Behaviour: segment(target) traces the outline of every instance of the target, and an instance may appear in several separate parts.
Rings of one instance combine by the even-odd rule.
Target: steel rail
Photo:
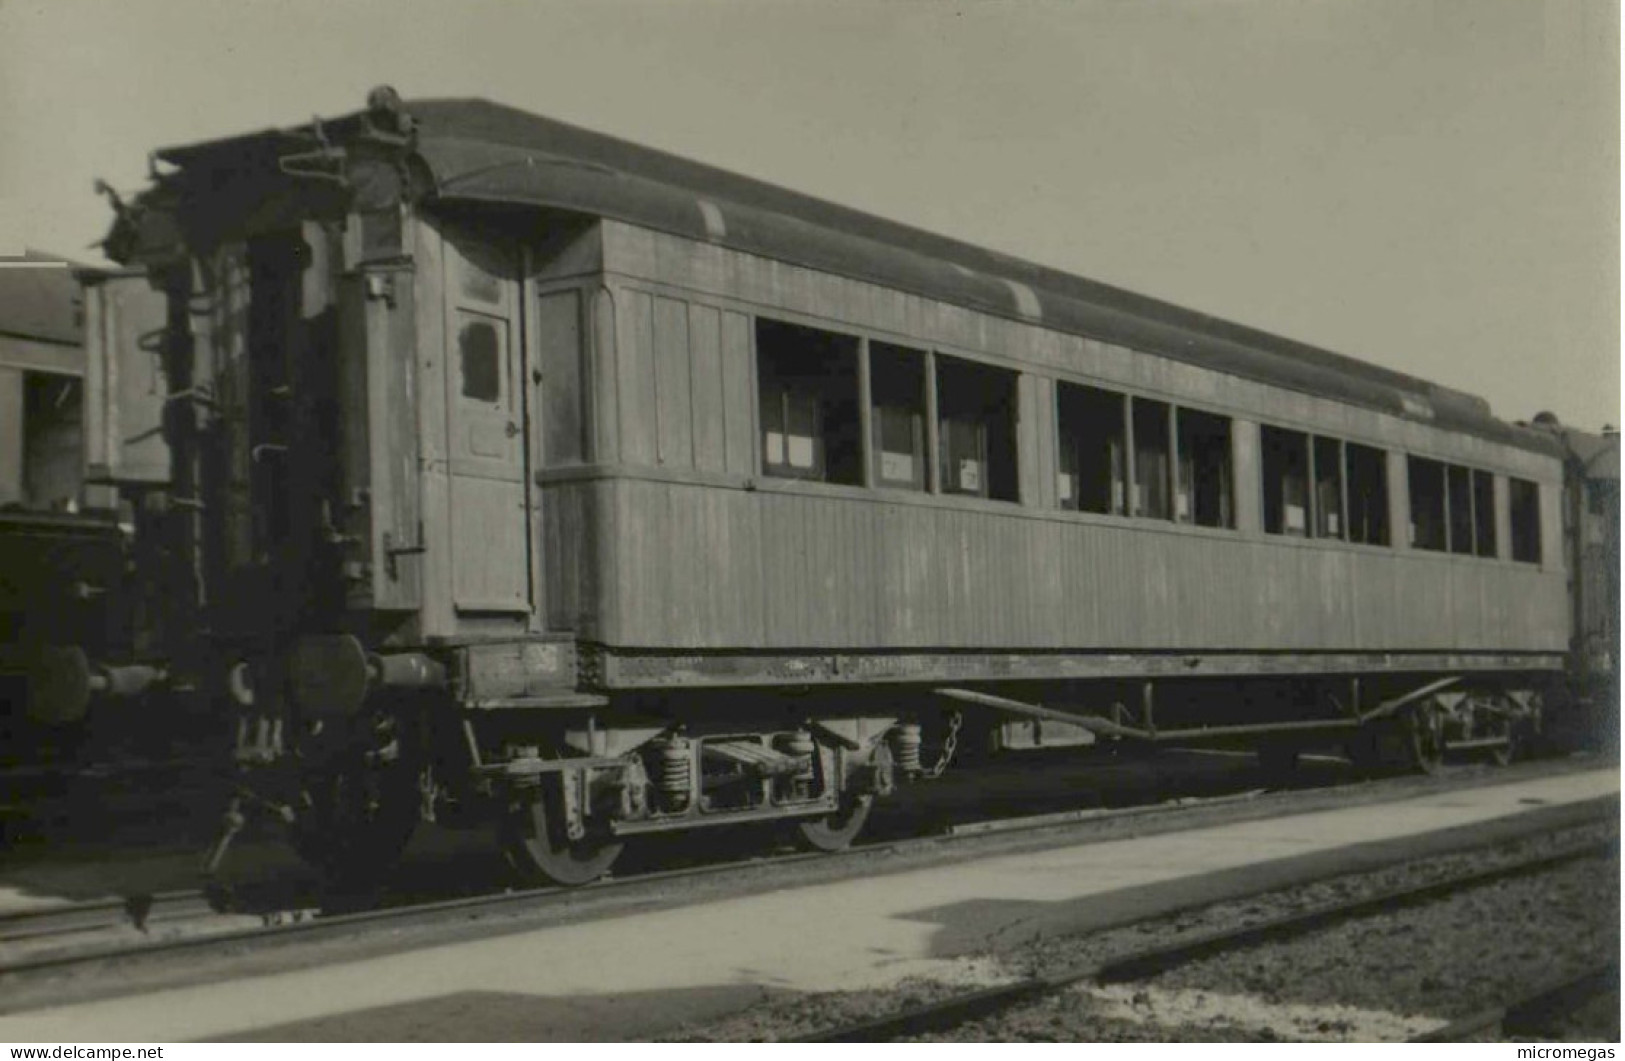
[[[311,908],[230,909],[206,889],[188,889],[149,894],[141,893],[0,913],[0,945],[127,927],[143,932],[161,922],[217,915],[257,916],[265,920],[267,929],[279,921],[294,922],[294,915],[310,916]],[[776,865],[801,857],[827,859],[897,851],[912,843],[935,843],[984,836],[1163,815],[1248,802],[1257,798],[1263,789],[1211,797],[1185,798],[1165,803],[1117,808],[1086,809],[1012,818],[992,819],[948,826],[942,833],[905,840],[863,844],[841,852],[749,858],[667,872],[684,873]],[[447,903],[481,902],[524,895],[583,890],[544,888],[443,900]],[[588,887],[599,893],[610,885],[662,880],[659,871],[598,882]],[[365,913],[426,909],[437,904],[418,903],[360,912]],[[27,962],[0,962],[0,976],[28,967]],[[154,950],[153,944],[128,947],[131,952]],[[264,928],[244,929],[243,934],[260,934]],[[84,954],[112,953],[113,948],[104,948]],[[330,919],[338,915],[318,915]]]
[[[267,923],[260,928],[242,930],[242,935],[257,935],[281,921],[290,923],[313,915],[314,907],[229,908],[221,898],[211,898],[208,889],[188,889],[149,894],[141,893],[0,913],[0,946],[127,927],[146,932],[152,926],[164,922],[221,915],[260,917]],[[827,860],[897,851],[912,843],[938,843],[983,836],[1156,816],[1248,802],[1257,798],[1263,790],[1139,806],[1079,810],[949,825],[939,834],[895,841],[861,844],[846,851],[765,857],[759,856],[666,872],[677,874],[776,865],[802,858]],[[515,896],[583,891],[580,887],[525,889],[440,901],[450,904],[508,899]],[[595,894],[612,885],[664,880],[665,874],[658,871],[600,881],[588,886]],[[438,903],[416,903],[355,912],[371,914],[439,907]],[[26,961],[7,962],[0,958],[0,976],[29,967]],[[132,952],[154,951],[156,944],[136,944],[126,948]],[[88,955],[114,952],[114,947],[83,951]],[[326,919],[349,915],[319,914]],[[218,940],[223,932],[207,937]]]
[[[1252,924],[1205,933],[1164,946],[1150,948],[1103,961],[948,997],[885,1016],[823,1030],[788,1040],[792,1042],[876,1042],[942,1031],[1013,1008],[1085,981],[1107,984],[1145,979],[1201,958],[1307,932],[1338,922],[1447,896],[1461,891],[1618,850],[1618,839],[1574,845],[1557,852],[1523,858],[1491,868],[1450,875],[1424,884],[1387,889],[1365,897],[1334,903]]]
[[[37,973],[160,957],[175,953],[227,949],[244,944],[273,946],[299,939],[358,932],[373,926],[407,927],[467,915],[476,918],[488,912],[514,915],[668,882],[727,875],[743,869],[769,869],[809,862],[829,863],[888,856],[967,842],[990,833],[1070,831],[1121,819],[1166,817],[1259,799],[1256,791],[1122,808],[1040,815],[959,826],[944,833],[862,844],[834,853],[811,852],[749,858],[606,879],[578,887],[539,887],[344,913],[314,914],[309,910],[222,911],[262,917],[262,925],[190,936],[50,952],[8,960],[0,955],[0,983],[17,983]],[[56,908],[13,915],[18,922],[47,920],[54,916],[74,917],[76,908]],[[94,915],[129,903],[131,899],[109,899],[82,904]],[[1295,813],[1303,809],[1294,802],[1279,809],[1281,813]],[[1333,796],[1347,786],[1336,786],[1321,791]],[[1284,791],[1283,796],[1301,797],[1302,793]],[[1480,787],[1469,777],[1466,789]],[[165,893],[185,898],[187,892]]]
[[[145,932],[155,923],[219,911],[205,889],[188,889],[147,894],[137,893],[115,898],[87,901],[0,914],[0,944],[126,926]]]
[[[0,984],[35,973],[186,952],[225,948],[246,943],[273,945],[299,938],[340,935],[371,926],[407,927],[415,923],[428,923],[459,914],[473,914],[496,909],[514,913],[580,897],[598,897],[605,892],[740,869],[745,863],[732,862],[716,866],[693,867],[601,881],[577,887],[544,887],[322,916],[131,945],[116,945],[27,957],[14,961],[0,962]],[[748,865],[784,864],[827,856],[798,853]]]
[[[805,852],[743,859],[611,878],[576,887],[539,887],[337,914],[310,915],[308,910],[211,910],[215,913],[263,917],[263,925],[194,936],[55,952],[9,960],[0,957],[0,982],[39,972],[252,942],[276,943],[296,937],[336,934],[378,924],[405,925],[491,910],[517,913],[579,898],[596,898],[615,891],[736,872],[743,868],[764,869],[815,861],[825,863],[896,854],[970,840],[981,836],[1089,826],[1121,818],[1152,818],[1253,800],[1257,793],[1251,792],[1141,806],[995,820],[956,827],[939,834],[857,845],[839,852]],[[209,904],[204,891],[177,891],[148,897],[134,896],[0,915],[0,943],[120,926],[127,921],[138,925],[131,910],[142,903]]]
[[[211,913],[262,917],[265,926],[240,931],[238,939],[310,917],[310,908],[230,909],[223,898],[210,899],[206,888],[148,894],[139,893],[0,914],[0,945],[131,925],[144,932],[149,924]],[[947,825],[941,833],[889,841],[860,843],[847,851],[764,858],[760,856],[668,872],[683,873],[776,865],[796,857],[832,859],[906,851],[908,846],[949,843],[974,837],[1090,826],[1117,821],[1159,817],[1256,801],[1270,793],[1263,788],[1206,797],[1180,797],[1153,804],[1080,809]],[[157,942],[52,956],[51,960],[71,961],[80,953],[88,956],[157,952]],[[566,889],[545,888],[444,900],[448,903],[481,902],[519,895],[584,891],[579,887]],[[585,887],[596,894],[613,885],[664,879],[658,872],[599,881]],[[0,955],[0,976],[36,967],[23,961],[6,961]],[[427,909],[432,903],[385,908],[389,910]],[[226,934],[217,932],[206,938],[219,940]],[[325,921],[339,915],[320,915]],[[42,957],[37,967],[47,967]]]

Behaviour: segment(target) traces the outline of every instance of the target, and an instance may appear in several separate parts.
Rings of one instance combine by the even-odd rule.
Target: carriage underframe
[[[1326,657],[1273,657],[1270,671],[1193,677],[1164,674],[1167,658],[1147,656],[1138,669],[1086,657],[1049,657],[1047,667],[1115,669],[1116,677],[971,682],[807,680],[749,687],[694,684],[694,659],[685,659],[690,684],[474,698],[467,676],[455,681],[429,656],[408,667],[398,655],[368,658],[368,684],[324,701],[318,691],[336,686],[306,679],[303,702],[285,703],[282,717],[244,712],[237,757],[248,769],[211,864],[216,865],[246,809],[265,808],[288,824],[300,853],[337,881],[374,882],[391,867],[420,821],[455,826],[499,819],[504,854],[522,879],[539,883],[580,885],[608,873],[628,840],[652,834],[721,826],[779,824],[800,847],[828,852],[848,846],[863,828],[874,802],[898,786],[939,777],[957,754],[978,759],[990,751],[1083,746],[1115,752],[1162,745],[1242,747],[1253,751],[1271,775],[1286,775],[1305,749],[1338,750],[1365,772],[1436,771],[1447,755],[1478,755],[1504,764],[1541,732],[1541,707],[1556,673],[1527,657],[1477,657],[1478,670],[1411,670],[1392,657],[1367,658],[1364,673],[1325,673]],[[1038,659],[1005,656],[1006,670],[1037,669]],[[1227,658],[1184,656],[1178,662],[1189,671]],[[742,657],[711,665],[736,672],[753,663]]]

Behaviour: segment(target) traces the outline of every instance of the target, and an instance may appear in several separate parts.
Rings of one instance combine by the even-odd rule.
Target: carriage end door
[[[448,227],[445,233],[446,371],[453,602],[458,612],[521,615],[531,612],[531,568],[525,434],[525,408],[522,390],[524,350],[517,248]]]

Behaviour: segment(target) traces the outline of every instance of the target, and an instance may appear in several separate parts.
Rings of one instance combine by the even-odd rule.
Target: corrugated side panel
[[[754,428],[749,416],[756,403],[748,388],[753,377],[748,316],[709,305],[656,295],[632,287],[615,290],[613,299],[618,311],[615,329],[614,399],[618,407],[618,459],[629,464],[718,473],[749,474],[754,468]],[[615,455],[605,453],[599,459],[614,459]]]
[[[614,484],[617,565],[600,569],[612,621],[602,630],[605,640],[627,646],[780,648],[873,647],[1375,650],[1516,649],[1561,651],[1568,637],[1561,570],[1396,551],[1354,550],[1156,528],[1153,524],[1012,518],[1002,512],[762,491],[752,492],[622,479]]]

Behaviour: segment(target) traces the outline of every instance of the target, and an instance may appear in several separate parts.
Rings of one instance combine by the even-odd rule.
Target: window
[[[1414,548],[1494,558],[1497,554],[1494,476],[1488,472],[1411,456],[1408,463],[1410,485],[1411,541]]]
[[[1411,522],[1411,545],[1418,549],[1445,551],[1447,547],[1445,467],[1442,463],[1412,456],[1408,461],[1408,470]]]
[[[459,332],[459,346],[461,361],[461,393],[463,397],[482,402],[499,403],[502,399],[501,349],[496,321],[469,318],[461,326]]]
[[[875,485],[925,490],[926,486],[927,455],[925,445],[925,357],[923,353],[881,342],[872,342],[870,352],[872,423],[873,481]]]
[[[1348,541],[1379,546],[1388,544],[1388,495],[1386,485],[1386,457],[1382,450],[1348,442],[1345,446],[1348,511]]]
[[[1343,518],[1343,503],[1342,442],[1333,438],[1316,437],[1313,442],[1314,452],[1315,493],[1315,537],[1340,539],[1345,537],[1345,522]]]
[[[1016,373],[938,355],[937,378],[939,426],[940,492],[1019,502],[1015,441]]]
[[[1172,519],[1169,438],[1170,407],[1167,403],[1135,397],[1132,402],[1132,420],[1134,451],[1135,508],[1133,514],[1149,518]]]
[[[1305,536],[1309,535],[1308,464],[1308,436],[1301,432],[1266,426],[1260,428],[1263,481],[1264,527],[1267,533]]]
[[[79,378],[35,371],[21,372],[21,421],[13,437],[22,444],[14,469],[20,474],[21,500],[34,509],[63,508],[78,498],[83,478],[83,455],[81,451],[84,414],[83,384]],[[4,499],[4,489],[0,487],[0,499]]]
[[[1453,554],[1473,554],[1473,533],[1474,523],[1472,505],[1471,476],[1469,469],[1454,465],[1446,465],[1447,503],[1450,549]]]
[[[1536,483],[1511,477],[1508,481],[1511,522],[1511,552],[1513,561],[1539,563],[1541,558],[1541,544],[1539,498],[1539,488]]]
[[[1124,514],[1126,501],[1126,449],[1125,396],[1103,390],[1061,382],[1057,387],[1059,446],[1058,498],[1062,508],[1104,514]]]
[[[1182,408],[1177,411],[1178,479],[1176,489],[1175,513],[1178,520],[1211,527],[1233,527],[1231,475],[1231,420],[1225,417]]]
[[[1497,556],[1494,476],[1487,471],[1473,470],[1472,475],[1474,530],[1476,554],[1482,557],[1493,557]]]
[[[1389,544],[1385,455],[1381,450],[1345,441],[1266,425],[1260,428],[1261,463],[1263,474],[1264,528],[1270,533],[1380,545]]]
[[[859,426],[856,339],[811,328],[759,318],[756,329],[760,414],[764,474],[860,485],[862,455]]]

